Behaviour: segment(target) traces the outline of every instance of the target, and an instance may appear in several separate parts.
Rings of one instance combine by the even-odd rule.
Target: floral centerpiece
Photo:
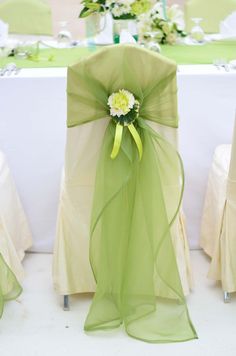
[[[153,0],[82,0],[83,8],[80,13],[79,18],[83,18],[95,13],[99,13],[109,11],[114,19],[136,19],[140,15],[150,10],[153,4]]]
[[[79,17],[84,18],[90,15],[95,14],[108,12],[112,15],[113,21],[113,32],[114,42],[117,43],[119,42],[119,37],[122,30],[127,30],[137,41],[138,37],[136,19],[141,15],[149,11],[153,7],[154,0],[82,0],[83,8],[80,13]]]
[[[84,6],[83,7],[79,15],[80,18],[85,18],[93,14],[106,12],[105,11],[107,10],[106,1],[107,0],[84,0],[80,3]]]
[[[156,3],[152,9],[145,14],[141,15],[139,19],[139,32],[143,40],[147,40],[151,39],[161,44],[174,44],[178,37],[183,37],[187,35],[184,31],[184,18],[182,10],[176,4],[166,8],[164,13],[163,8],[161,3]]]

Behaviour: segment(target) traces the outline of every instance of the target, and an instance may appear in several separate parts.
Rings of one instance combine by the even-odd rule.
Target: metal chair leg
[[[64,295],[63,298],[63,310],[65,311],[69,311],[70,310],[69,303],[69,296],[68,295]]]
[[[229,292],[224,291],[224,303],[230,303],[231,299],[230,294]]]

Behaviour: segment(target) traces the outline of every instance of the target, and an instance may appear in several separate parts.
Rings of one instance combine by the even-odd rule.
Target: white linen
[[[62,170],[65,146],[66,122],[66,68],[48,69],[23,69],[18,76],[4,77],[0,79],[0,97],[5,99],[1,102],[0,138],[1,146],[6,153],[24,206],[32,229],[34,242],[33,251],[51,252],[54,240],[59,193],[60,179]],[[199,236],[201,216],[208,172],[215,147],[221,143],[231,142],[233,120],[235,108],[236,71],[226,72],[210,65],[179,66],[178,78],[178,87],[180,123],[180,149],[184,161],[186,177],[186,186],[184,198],[184,211],[186,215],[187,227],[187,234],[192,248],[199,247]]]
[[[8,28],[9,28],[8,24],[3,22],[3,21],[0,20],[0,47],[4,47],[6,45],[8,36]]]

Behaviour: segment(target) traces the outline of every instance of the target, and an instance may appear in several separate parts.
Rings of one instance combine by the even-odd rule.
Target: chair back
[[[236,10],[236,0],[186,0],[185,7],[185,15],[186,29],[189,33],[194,24],[190,18],[198,17],[203,19],[201,26],[206,33],[218,33],[219,31],[220,22],[225,19],[228,15]]]
[[[19,34],[24,35],[52,35],[52,16],[50,7],[45,0],[7,0],[0,3],[0,19],[9,24],[9,33]]]

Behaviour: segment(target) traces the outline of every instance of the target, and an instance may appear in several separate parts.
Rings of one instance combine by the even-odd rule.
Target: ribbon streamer
[[[112,152],[110,156],[114,160],[117,156],[119,152],[121,144],[123,131],[123,126],[117,122],[116,127],[114,142]],[[128,125],[128,128],[137,146],[137,147],[139,154],[139,158],[141,161],[143,152],[143,147],[141,139],[138,132],[133,124],[132,123]]]
[[[115,159],[117,156],[119,152],[121,144],[123,130],[123,126],[117,122],[116,127],[114,142],[112,152],[110,157],[113,159]]]

